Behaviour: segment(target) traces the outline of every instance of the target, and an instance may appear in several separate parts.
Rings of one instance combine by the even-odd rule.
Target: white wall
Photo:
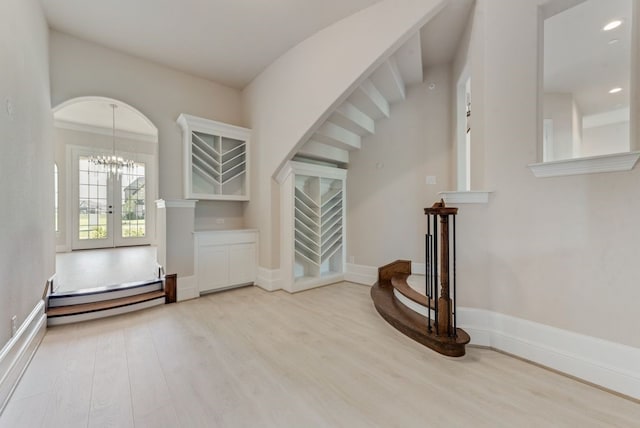
[[[279,240],[278,192],[273,190],[272,177],[280,166],[289,159],[327,117],[332,106],[338,106],[362,80],[398,48],[445,4],[440,0],[384,0],[324,29],[292,48],[263,71],[243,92],[246,120],[253,131],[254,152],[252,158],[257,160],[252,181],[253,197],[247,208],[247,221],[250,226],[260,228],[259,258],[261,267],[276,268],[279,264]]]
[[[568,159],[576,157],[574,140],[580,138],[576,133],[579,128],[573,125],[581,126],[579,121],[574,120],[575,105],[572,93],[545,93],[544,96],[543,118],[553,120],[553,144],[551,148],[551,153],[545,153],[545,159],[548,161]]]
[[[381,266],[398,259],[404,259],[425,263],[424,236],[426,229],[426,219],[423,209],[440,199],[437,192],[451,189],[450,170],[450,74],[448,66],[425,70],[425,83],[409,88],[406,100],[392,105],[391,118],[376,122],[376,133],[363,139],[361,149],[351,153],[347,184],[347,260],[353,255],[355,264]],[[437,185],[426,185],[426,176],[436,176]],[[436,86],[432,91],[427,87],[433,82]]]
[[[104,96],[122,101],[136,108],[149,118],[158,129],[159,149],[159,196],[164,199],[179,199],[183,198],[182,141],[181,132],[175,121],[181,112],[241,126],[245,125],[241,116],[241,98],[238,90],[112,50],[53,30],[50,37],[51,71],[51,98],[54,106],[73,98],[81,96]],[[243,202],[221,202],[201,201],[195,215],[204,216],[195,223],[211,223],[206,217],[214,210],[214,215],[229,216],[228,225],[236,225],[244,213]],[[175,258],[167,256],[167,273],[178,273],[179,277],[193,274],[193,249],[191,231],[181,235],[178,242],[174,239],[167,245],[175,245],[188,253]],[[174,224],[175,216],[167,216],[167,227],[183,231],[182,225]]]
[[[640,337],[636,332],[637,317],[634,303],[640,301],[640,289],[637,285],[640,269],[636,259],[640,234],[635,213],[640,212],[640,198],[634,197],[640,177],[640,169],[628,172],[536,179],[525,165],[538,161],[538,84],[537,43],[538,11],[536,2],[514,2],[510,0],[477,0],[476,15],[482,17],[484,30],[482,51],[487,69],[481,80],[474,73],[474,104],[482,109],[484,125],[486,187],[496,192],[486,208],[467,208],[475,214],[459,221],[470,233],[488,231],[486,245],[486,263],[474,266],[470,277],[488,275],[490,310],[552,326],[633,346],[640,347]],[[481,86],[485,95],[479,103],[475,89]],[[464,304],[473,307],[473,300]],[[458,267],[466,262],[460,259]]]
[[[2,0],[0,5],[0,99],[2,104],[0,110],[0,233],[0,270],[2,276],[0,290],[0,348],[10,339],[10,318],[16,314],[19,327],[41,298],[46,281],[54,272],[53,174],[54,164],[54,148],[51,143],[52,117],[50,106],[48,51],[48,28],[38,0]],[[11,103],[13,114],[9,114],[6,103]]]
[[[619,122],[619,123],[587,128],[583,129],[581,149],[582,156],[592,156],[616,153],[620,153],[629,151],[629,142],[630,135],[629,122]]]
[[[482,167],[483,187],[474,190],[494,190],[487,205],[461,204],[458,219],[458,304],[466,307],[481,308],[554,327],[640,348],[640,336],[636,332],[637,317],[635,303],[640,301],[640,289],[637,285],[640,267],[636,260],[640,241],[640,230],[635,213],[640,212],[640,198],[635,197],[640,179],[640,168],[627,172],[536,179],[527,166],[538,161],[541,111],[538,107],[538,10],[536,2],[514,2],[510,0],[477,0],[468,44],[464,39],[452,68],[452,93],[462,64],[469,64],[473,88],[474,128],[472,145],[481,146],[480,159],[474,157],[472,168]],[[388,155],[381,170],[374,169],[384,151],[376,136],[366,140],[361,152],[353,153],[348,183],[349,255],[354,255],[356,263],[375,266],[403,257],[419,260],[423,256],[415,241],[423,226],[423,216],[415,212],[425,202],[425,192],[411,175],[425,167],[401,154]],[[407,140],[412,131],[405,130],[424,105],[417,104],[405,110],[399,103],[389,121],[380,123],[380,135]],[[435,150],[440,146],[429,140],[429,146],[413,149],[417,157],[424,157],[427,150]],[[390,167],[402,171],[400,164],[409,172],[391,181]],[[384,194],[393,208],[383,211]],[[370,236],[365,235],[361,222],[367,222]],[[415,204],[415,208],[405,210],[399,199],[406,205]],[[450,137],[451,153],[456,139]],[[365,214],[382,220],[367,219]]]

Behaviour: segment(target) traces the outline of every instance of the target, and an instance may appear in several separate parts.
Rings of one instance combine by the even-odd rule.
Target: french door
[[[153,230],[149,221],[148,210],[150,193],[147,189],[150,162],[143,160],[135,162],[132,168],[124,168],[121,174],[110,174],[106,168],[91,162],[90,158],[92,154],[102,153],[79,150],[73,150],[72,163],[74,167],[73,182],[73,229],[72,249],[91,249],[150,244]]]

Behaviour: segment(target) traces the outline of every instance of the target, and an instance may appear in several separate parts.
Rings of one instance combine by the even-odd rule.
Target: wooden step
[[[427,296],[419,293],[408,285],[407,279],[411,274],[397,274],[392,277],[390,282],[393,288],[409,299],[418,304],[426,308],[427,308]],[[433,311],[435,307],[433,299],[429,299],[429,305]]]
[[[114,299],[82,304],[48,308],[47,315],[49,319],[53,318],[84,314],[103,311],[111,309],[129,306],[158,299],[162,299],[163,304],[165,297],[165,292],[161,290],[130,296]]]
[[[379,314],[390,324],[399,331],[414,340],[444,355],[455,357],[459,357],[465,355],[465,346],[470,340],[469,335],[463,330],[459,328],[456,329],[457,337],[451,338],[444,336],[438,336],[427,333],[427,318],[411,310],[395,299],[393,292],[393,287],[390,281],[383,281],[375,284],[371,290],[371,296],[375,307]]]
[[[106,301],[161,290],[163,289],[163,280],[159,278],[148,280],[100,287],[66,292],[55,292],[49,296],[48,305],[49,308],[64,306],[76,305],[101,301]]]
[[[402,274],[406,285],[406,279],[411,273],[411,262],[400,260],[380,268],[378,282],[371,288],[371,296],[375,307],[379,314],[390,324],[399,331],[414,340],[446,356],[459,357],[465,355],[465,346],[470,340],[470,336],[462,329],[456,327],[456,334],[453,338],[446,335],[437,335],[435,329],[428,331],[428,318],[412,310],[399,301],[394,295],[394,286],[391,281],[396,277],[396,281],[400,286]],[[424,302],[426,306],[426,296]]]

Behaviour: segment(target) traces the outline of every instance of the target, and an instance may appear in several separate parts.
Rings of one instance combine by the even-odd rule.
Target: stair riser
[[[48,307],[57,307],[81,304],[115,299],[119,298],[132,296],[149,292],[162,290],[163,286],[162,282],[160,281],[148,284],[129,288],[125,288],[114,290],[107,290],[97,293],[74,295],[76,296],[60,296],[50,295]]]
[[[427,318],[430,314],[430,318],[435,321],[435,310],[431,308],[431,311],[425,306],[415,302],[402,294],[398,290],[394,289],[393,294],[398,301],[409,309]]]
[[[47,318],[47,326],[54,326],[102,318],[132,312],[165,304],[165,298],[163,297],[151,300],[134,304],[86,313],[62,316]]]

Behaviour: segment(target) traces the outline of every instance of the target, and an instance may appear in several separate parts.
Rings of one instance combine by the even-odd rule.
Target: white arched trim
[[[149,126],[154,129],[156,138],[158,135],[158,129],[152,121],[147,116],[131,105],[119,100],[111,98],[98,96],[83,96],[70,99],[59,104],[53,107],[52,110],[54,114],[59,111],[69,106],[83,102],[102,102],[115,105],[129,109],[138,114],[144,121]]]

